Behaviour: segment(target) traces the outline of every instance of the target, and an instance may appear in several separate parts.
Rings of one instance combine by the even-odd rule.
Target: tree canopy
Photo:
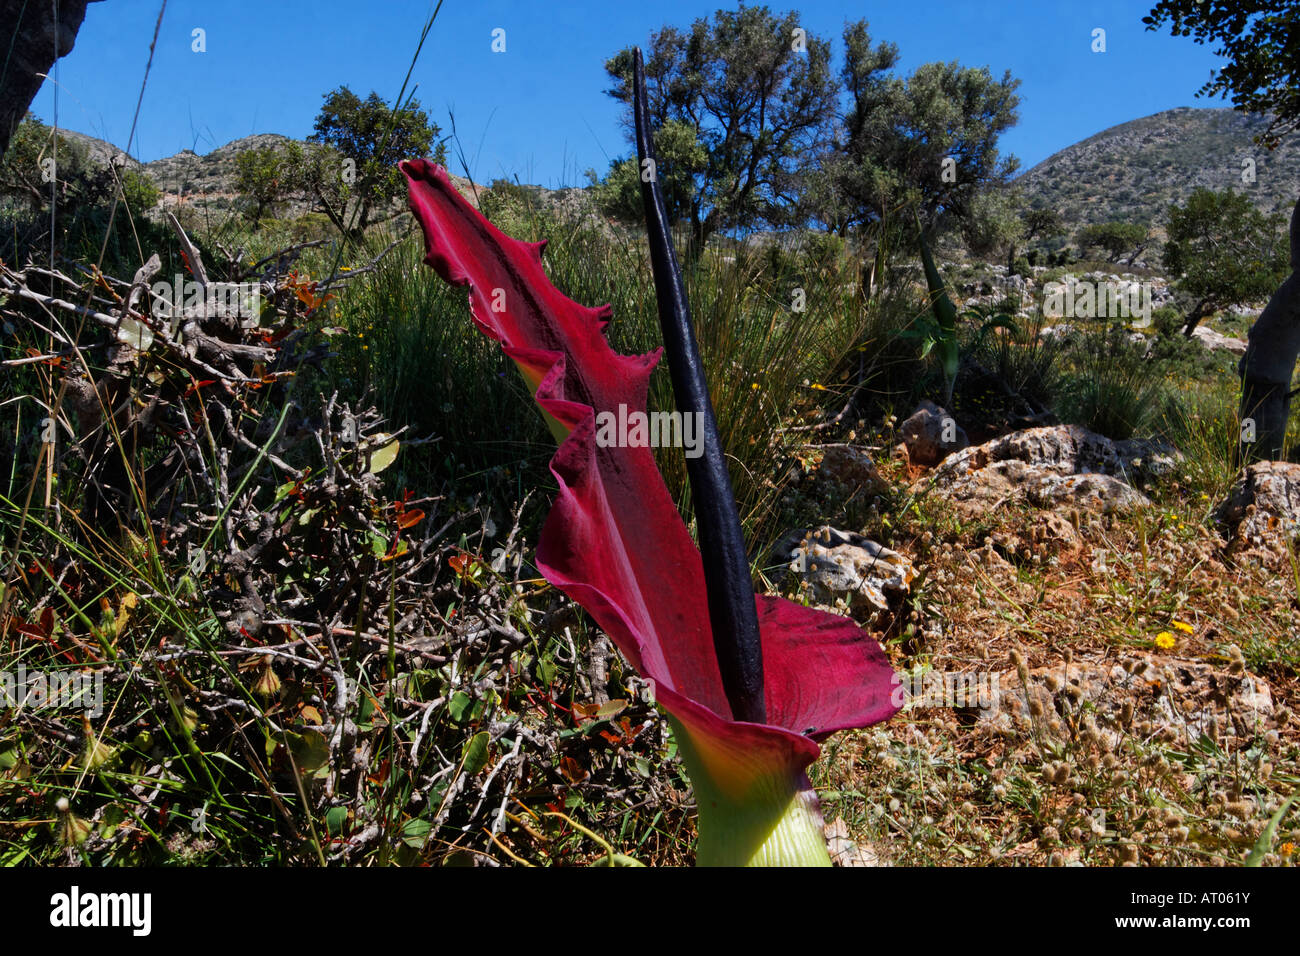
[[[942,214],[959,222],[976,216],[975,200],[983,191],[1004,186],[1018,167],[1016,159],[1000,156],[997,146],[999,135],[1018,121],[1018,82],[1007,72],[996,81],[987,68],[965,68],[956,62],[924,64],[902,80],[888,73],[897,63],[898,51],[894,44],[871,45],[867,22],[861,20],[844,28],[846,62],[841,74],[848,101],[842,127],[844,135],[831,176],[834,190],[841,198],[841,226],[878,220],[904,204],[918,209],[926,226],[933,225]]]
[[[1243,194],[1228,190],[1218,192],[1198,187],[1184,204],[1170,206],[1163,262],[1171,276],[1180,276],[1177,287],[1197,300],[1186,318],[1185,331],[1190,335],[1200,319],[1218,309],[1270,295],[1286,275],[1288,253],[1282,216],[1264,214]]]
[[[430,156],[437,162],[446,164],[445,145],[440,141],[432,146],[440,131],[413,97],[399,107],[391,107],[373,90],[364,101],[345,85],[325,95],[310,141],[334,150],[341,162],[330,169],[331,155],[317,151],[290,158],[299,165],[299,186],[306,186],[332,219],[341,220],[340,201],[355,201],[355,224],[347,230],[358,235],[365,230],[373,213],[406,190],[396,163],[409,156]]]
[[[1190,36],[1199,44],[1217,44],[1216,54],[1230,61],[1202,86],[1197,95],[1228,96],[1238,110],[1272,114],[1272,122],[1261,138],[1266,145],[1275,146],[1282,138],[1300,127],[1300,6],[1292,0],[1160,0],[1143,21],[1151,31],[1168,25],[1174,36]]]
[[[1076,238],[1082,249],[1097,248],[1103,250],[1110,262],[1117,262],[1127,257],[1130,262],[1145,248],[1149,237],[1149,230],[1142,225],[1117,221],[1102,223],[1096,223],[1085,226],[1078,231]]]
[[[955,62],[924,64],[906,77],[893,75],[900,55],[894,44],[872,42],[866,20],[846,25],[843,35],[844,63],[837,77],[831,66],[831,43],[802,29],[798,13],[744,6],[696,20],[687,33],[668,25],[651,35],[646,65],[648,102],[670,218],[690,225],[694,246],[720,231],[762,224],[777,227],[818,223],[838,233],[896,216],[907,223],[916,209],[928,228],[942,219],[962,224],[992,207],[975,199],[983,192],[1003,188],[1016,168],[1016,160],[998,154],[998,136],[1017,121],[1017,82],[1008,73],[996,80],[986,68],[966,68]],[[607,214],[639,219],[639,170],[633,159],[615,159],[596,193]],[[605,66],[614,82],[609,95],[630,104],[631,48],[612,57]]]
[[[655,129],[666,131],[664,146],[671,146],[660,181],[671,195],[680,217],[689,222],[694,246],[720,230],[757,223],[785,224],[820,145],[829,137],[836,106],[836,85],[830,67],[830,44],[801,30],[796,12],[776,16],[765,7],[740,7],[737,11],[718,10],[712,18],[697,19],[687,33],[667,24],[651,36],[646,64],[648,105]],[[614,82],[608,94],[631,106],[632,49],[627,47],[608,61],[605,68]],[[614,178],[627,179],[628,168],[615,163]]]

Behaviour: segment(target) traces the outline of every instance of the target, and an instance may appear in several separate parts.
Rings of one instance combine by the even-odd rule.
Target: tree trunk
[[[1272,297],[1248,334],[1248,348],[1238,367],[1242,380],[1240,461],[1281,459],[1289,414],[1291,382],[1297,358],[1300,354],[1300,201],[1298,201],[1290,225],[1290,252],[1292,271]]]
[[[22,121],[56,59],[71,51],[88,3],[98,0],[59,0],[56,7],[59,20],[55,21],[55,4],[46,0],[0,0],[0,80],[0,157],[4,154],[14,131]]]
[[[1190,338],[1201,320],[1212,311],[1211,304],[1208,299],[1202,299],[1188,314],[1184,321],[1183,335]]]

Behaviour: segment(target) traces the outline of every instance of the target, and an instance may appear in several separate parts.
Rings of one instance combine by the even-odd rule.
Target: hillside
[[[1197,186],[1250,190],[1261,210],[1291,212],[1300,186],[1300,142],[1285,143],[1272,153],[1255,145],[1252,138],[1267,126],[1267,120],[1225,108],[1202,109],[1178,108],[1138,119],[1104,130],[1049,157],[1016,179],[1032,207],[1053,207],[1071,227],[1117,219],[1147,224],[1160,224],[1170,202],[1185,200]],[[1242,183],[1243,159],[1254,158],[1256,183],[1248,185]]]
[[[199,154],[187,149],[173,155],[142,164],[132,157],[126,157],[124,164],[147,175],[163,193],[163,207],[174,205],[179,196],[193,197],[202,196],[208,204],[217,209],[228,208],[237,197],[235,182],[237,156],[244,151],[291,142],[291,138],[276,133],[262,133],[236,139],[205,154]],[[105,163],[112,157],[126,155],[118,148],[109,142],[81,133],[61,129],[59,133],[86,149],[92,159]],[[451,178],[454,184],[473,201],[474,186],[469,180],[452,174]],[[295,215],[307,210],[295,203],[289,203],[290,211]]]
[[[1108,129],[1057,152],[1016,179],[1031,207],[1054,207],[1071,228],[1116,219],[1160,226],[1170,202],[1185,200],[1197,186],[1249,190],[1262,210],[1290,213],[1300,189],[1300,142],[1285,143],[1272,153],[1255,145],[1252,138],[1264,129],[1268,121],[1226,108],[1181,108],[1143,117]],[[235,157],[245,150],[289,141],[287,137],[267,133],[237,139],[201,156],[189,150],[144,164],[128,159],[129,166],[142,169],[167,196],[200,194],[220,209],[234,200]],[[582,205],[582,189],[551,190],[529,185],[528,190],[545,204]],[[121,152],[116,146],[82,133],[65,133],[102,161]],[[1242,183],[1243,159],[1255,161],[1255,183]],[[452,175],[453,180],[468,197],[476,190],[468,179]]]

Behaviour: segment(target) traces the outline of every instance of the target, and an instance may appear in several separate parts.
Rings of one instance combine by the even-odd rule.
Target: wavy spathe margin
[[[459,194],[442,168],[422,159],[400,164],[408,180],[411,207],[425,233],[427,262],[448,282],[468,286],[472,320],[516,362],[561,443],[550,465],[560,490],[537,547],[537,565],[545,578],[585,608],[641,674],[654,682],[657,699],[673,717],[701,807],[701,859],[739,860],[726,839],[715,854],[705,840],[705,818],[758,812],[747,832],[775,828],[807,800],[805,770],[820,753],[817,742],[837,730],[870,725],[892,716],[893,673],[880,646],[850,620],[776,598],[758,597],[767,724],[734,721],[722,684],[712,639],[701,558],[663,482],[650,447],[602,447],[595,441],[595,415],[620,408],[645,411],[649,378],[661,351],[630,357],[615,353],[603,335],[611,309],[583,307],[552,286],[540,261],[544,243],[525,243],[502,234]],[[752,857],[770,862],[759,850]]]

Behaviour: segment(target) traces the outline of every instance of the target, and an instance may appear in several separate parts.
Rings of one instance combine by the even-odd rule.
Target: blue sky
[[[611,158],[629,152],[618,123],[620,106],[602,91],[609,85],[602,63],[623,46],[646,41],[665,22],[684,27],[728,3],[681,0],[546,2],[539,0],[445,0],[413,75],[419,101],[446,134],[449,108],[476,180],[508,176],[552,187],[579,184],[588,166],[604,172]],[[1017,154],[1025,170],[1058,150],[1110,126],[1172,107],[1227,105],[1193,95],[1220,61],[1189,39],[1147,32],[1140,21],[1151,2],[1044,0],[955,0],[856,2],[769,3],[773,10],[798,9],[809,33],[833,39],[838,69],[843,24],[866,16],[874,39],[898,44],[904,73],[935,59],[989,67],[997,77],[1007,68],[1022,81],[1019,125],[1001,138],[1002,151]],[[423,0],[344,2],[338,0],[168,0],[131,153],[146,161],[191,148],[202,154],[235,138],[266,131],[305,138],[327,91],[345,83],[362,96],[374,89],[390,101],[399,90],[424,22],[435,4]],[[91,4],[74,50],[57,65],[59,125],[126,145],[159,7],[159,0],[111,0]],[[32,108],[47,123],[54,119],[54,82],[46,81]],[[492,30],[505,29],[506,52],[492,53]],[[1093,53],[1093,30],[1105,29],[1106,52]],[[206,52],[191,51],[194,29],[205,30]]]

